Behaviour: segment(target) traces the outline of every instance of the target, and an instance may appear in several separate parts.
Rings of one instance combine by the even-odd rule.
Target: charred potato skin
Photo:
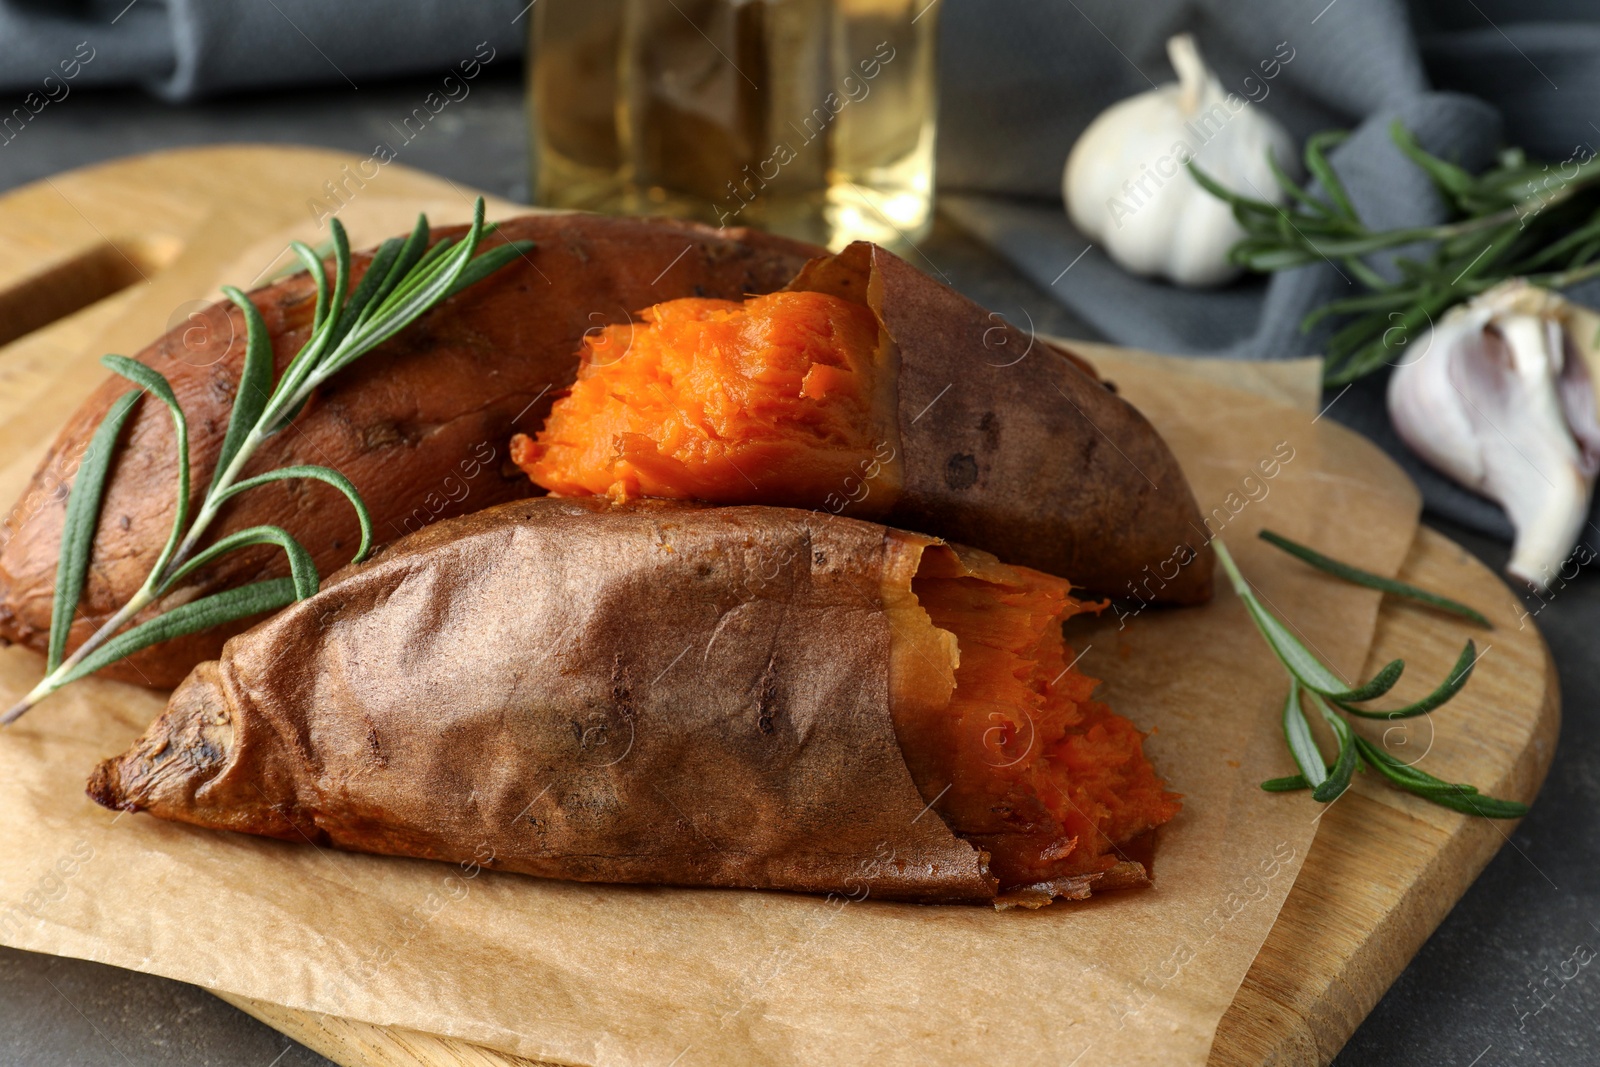
[[[586,330],[623,321],[653,303],[685,296],[740,297],[781,288],[819,248],[757,232],[666,222],[548,214],[505,221],[484,245],[528,238],[537,247],[490,278],[450,299],[321,389],[295,423],[261,448],[246,474],[304,462],[333,467],[354,481],[371,512],[379,541],[392,540],[429,523],[538,492],[505,459],[511,433],[536,429],[577,368],[575,354]],[[67,646],[74,649],[140,586],[166,539],[175,507],[176,470],[172,424],[163,405],[142,401],[125,428],[107,487],[85,591]],[[0,530],[0,639],[45,648],[68,487],[97,425],[130,383],[110,378],[71,416]],[[197,501],[212,477],[244,355],[243,313],[223,302],[158,340],[136,357],[167,376],[189,420],[192,483]],[[354,514],[337,492],[317,482],[278,482],[241,495],[222,513],[212,536],[264,522],[283,525],[307,547],[325,576],[348,561],[360,533]],[[196,663],[217,657],[226,639],[248,627],[247,622],[158,644],[103,671],[104,676],[162,688],[176,686]],[[267,326],[280,372],[308,337],[315,301],[314,284],[302,273],[251,294]],[[196,574],[144,616],[219,590],[288,573],[281,553],[263,550],[233,554]],[[370,256],[358,253],[352,263],[358,277]],[[457,227],[435,231],[440,238],[465,232]]]

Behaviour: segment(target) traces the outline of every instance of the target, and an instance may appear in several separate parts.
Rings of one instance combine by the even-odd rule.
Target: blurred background
[[[1484,486],[1466,489],[1403,446],[1384,409],[1397,352],[1447,312],[1506,279],[1544,270],[1578,304],[1600,304],[1589,268],[1600,252],[1598,204],[1587,197],[1600,133],[1600,6],[1577,0],[770,0],[320,0],[0,0],[0,191],[126,155],[225,142],[313,145],[422,170],[518,203],[698,218],[713,224],[763,226],[834,246],[874,239],[1009,319],[1045,334],[1105,340],[1179,354],[1262,359],[1341,351],[1344,378],[1330,377],[1327,412],[1383,444],[1423,486],[1432,522],[1500,569],[1514,525]],[[1586,637],[1600,620],[1600,598],[1584,584],[1558,598],[1528,600],[1555,651],[1568,701],[1561,752],[1537,808],[1351,1041],[1338,1063],[1592,1063],[1597,997],[1587,976],[1532,1029],[1516,1009],[1542,967],[1583,941],[1600,945],[1600,840],[1591,825],[1600,787],[1592,707],[1600,682]],[[306,1064],[327,1062],[198,990],[85,963],[0,950],[0,1064]],[[1247,234],[1227,204],[1188,179],[1190,160],[1239,196],[1294,213],[1245,265],[1229,253]],[[1415,241],[1381,244],[1369,279],[1339,256],[1310,255],[1300,225],[1332,236],[1413,234]],[[323,222],[349,199],[335,189],[305,189],[308,217]],[[1492,246],[1434,244],[1435,228],[1465,221]],[[1349,298],[1372,299],[1374,311],[1307,317]],[[1361,230],[1334,218],[1342,198]]]

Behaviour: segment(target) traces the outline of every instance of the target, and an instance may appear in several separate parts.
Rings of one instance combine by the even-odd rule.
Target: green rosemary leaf
[[[311,337],[289,364],[279,385],[282,396],[294,395],[305,380],[334,346],[345,312],[350,260],[348,239],[343,225],[336,217],[330,220],[330,238],[333,248],[335,264],[335,279],[330,293],[327,283],[325,267],[319,258],[315,272],[318,282],[318,308]],[[275,419],[266,432],[275,433],[295,417],[303,406],[303,402],[281,418]],[[304,256],[314,256],[313,251],[299,243],[295,243],[296,252]]]
[[[1434,238],[1438,235],[1433,228],[1419,227],[1414,228],[1329,238],[1309,243],[1312,251],[1321,256],[1332,258],[1362,256]]]
[[[238,482],[217,497],[219,502],[258,486],[281,480],[296,479],[313,479],[332,486],[344,494],[356,512],[361,530],[360,542],[351,562],[359,562],[367,557],[373,541],[373,529],[370,514],[355,487],[345,476],[329,468],[315,465],[296,465],[275,470]]]
[[[1392,259],[1392,264],[1399,272],[1403,278],[1413,282],[1424,282],[1432,278],[1433,272],[1432,267],[1411,257],[1395,255]]]
[[[1600,211],[1589,221],[1516,265],[1515,271],[1519,274],[1526,274],[1546,265],[1560,260],[1561,256],[1574,249],[1584,248],[1595,238],[1600,235]]]
[[[1569,267],[1579,267],[1589,263],[1600,250],[1600,236],[1585,243],[1569,260]]]
[[[1276,229],[1278,239],[1285,244],[1292,244],[1301,238],[1301,232],[1294,224],[1288,213],[1280,209],[1276,216]]]
[[[351,271],[351,252],[347,233],[338,219],[334,218],[330,222],[330,233],[332,238],[335,263],[335,279],[330,312],[331,323],[328,331],[331,339],[337,337],[340,331],[340,322],[347,314],[347,302],[349,291],[349,279]]]
[[[327,352],[331,350],[334,337],[338,334],[340,320],[345,317],[350,267],[350,253],[348,236],[341,222],[335,218],[330,220],[330,239],[332,244],[335,272],[331,292],[327,288],[325,266],[318,260],[318,313],[315,319],[312,338],[296,357],[285,374],[285,381],[294,380],[296,365],[315,364]],[[315,256],[314,251],[297,242],[296,251],[304,256]]]
[[[346,305],[351,261],[348,239],[342,223],[336,217],[329,222],[335,262],[335,279],[332,292],[332,309],[326,318],[322,318],[305,345],[289,363],[273,397],[274,403],[284,398],[297,398],[284,410],[273,415],[262,429],[263,434],[269,436],[280,431],[298,416],[309,399],[309,392],[304,390],[305,382],[316,373],[336,347],[337,341],[349,327],[351,318]]]
[[[1469,243],[1456,262],[1450,265],[1451,270],[1464,260],[1465,264],[1461,266],[1452,282],[1453,286],[1465,280],[1484,276],[1499,265],[1501,260],[1522,234],[1517,223],[1512,222],[1488,233],[1489,242],[1486,246],[1480,245],[1475,252]]]
[[[1413,585],[1377,575],[1333,559],[1272,531],[1264,529],[1259,534],[1260,538],[1316,568],[1353,583],[1419,602],[1449,613],[1455,614],[1492,630],[1492,625],[1486,617],[1471,607]]]
[[[1348,787],[1358,759],[1353,730],[1346,721],[1329,707],[1320,697],[1313,693],[1308,695],[1309,699],[1332,729],[1339,743],[1339,752],[1334,768],[1328,774],[1326,780],[1312,790],[1313,799],[1326,803],[1337,799]]]
[[[1391,661],[1370,680],[1352,688],[1329,669],[1279,620],[1261,604],[1240,572],[1221,539],[1216,538],[1212,545],[1236,592],[1254,623],[1278,658],[1304,688],[1318,694],[1340,700],[1358,702],[1369,700],[1388,692],[1398,680],[1405,668],[1402,660]]]
[[[273,387],[273,352],[270,337],[259,311],[249,297],[235,287],[225,286],[222,291],[242,312],[246,321],[246,352],[230,415],[228,427],[213,473],[209,492],[215,489],[250,433],[255,427],[270,398]]]
[[[1358,752],[1366,762],[1396,786],[1430,801],[1463,813],[1480,815],[1489,818],[1519,818],[1528,812],[1527,804],[1482,795],[1474,786],[1448,783],[1399,761],[1364,738],[1356,736]]]
[[[1247,220],[1254,219],[1275,226],[1277,217],[1275,206],[1264,201],[1242,196],[1217,181],[1191,160],[1185,164],[1194,179],[1203,189],[1232,206],[1239,222],[1247,225]]]
[[[1474,643],[1469,639],[1451,672],[1435,690],[1417,701],[1392,710],[1360,709],[1344,701],[1334,701],[1343,711],[1365,718],[1390,720],[1409,718],[1429,713],[1448,702],[1463,688],[1473,672],[1478,657]]]
[[[407,280],[407,284],[413,284],[419,279],[426,276],[428,271],[457,244],[456,239],[452,237],[443,237],[431,245],[413,268]]]
[[[230,533],[196,554],[177,568],[161,584],[157,592],[165,594],[189,574],[222,556],[245,547],[270,544],[282,547],[291,565],[291,578],[296,598],[302,599],[316,594],[320,584],[320,577],[312,557],[296,539],[281,527],[266,525],[259,525]]]
[[[290,247],[315,282],[317,294],[313,320],[313,333],[321,328],[327,317],[330,304],[330,294],[323,259],[314,249],[300,241],[291,241]],[[338,226],[338,220],[333,218],[331,228]]]
[[[1375,334],[1380,335],[1396,321],[1394,312],[1375,311],[1359,317],[1343,326],[1330,337],[1326,346],[1330,358],[1337,359],[1357,351],[1370,342]]]
[[[1301,321],[1300,328],[1301,333],[1308,333],[1321,321],[1328,317],[1375,310],[1384,311],[1401,309],[1413,303],[1418,293],[1417,288],[1401,289],[1397,288],[1330,302],[1312,311]]]
[[[407,326],[443,298],[475,252],[482,231],[484,203],[481,197],[476,203],[473,224],[465,238],[419,275],[419,280],[395,287],[356,326],[319,372],[321,378],[336,373]],[[425,218],[419,225],[418,233],[426,234]],[[404,251],[399,262],[406,262]]]
[[[69,494],[64,520],[53,601],[47,659],[47,673],[55,670],[61,663],[85,580],[103,498],[105,482],[120,431],[143,393],[136,390],[124,394],[114,403],[101,422],[81,460]]]
[[[446,261],[454,250],[457,260],[462,257],[461,246],[452,237],[439,240],[419,259],[408,276],[386,297],[386,303],[392,306],[405,306],[420,289],[435,282],[439,276],[451,270],[455,260]],[[473,235],[469,234],[467,239],[471,240]]]
[[[1326,258],[1311,249],[1274,247],[1259,251],[1251,251],[1237,262],[1251,270],[1262,273],[1269,273],[1324,262]]]
[[[1364,759],[1390,781],[1422,796],[1430,797],[1437,794],[1446,795],[1481,795],[1477,789],[1471,785],[1446,783],[1394,758],[1376,745],[1358,736],[1358,749]]]
[[[1392,315],[1382,317],[1370,332],[1374,335],[1369,342],[1335,364],[1333,369],[1325,369],[1324,384],[1331,387],[1348,383],[1403,358],[1406,346],[1433,322],[1438,312],[1458,300],[1461,294],[1453,291],[1443,291],[1422,298],[1396,321]]]
[[[1326,158],[1326,151],[1344,141],[1349,136],[1346,131],[1332,130],[1321,132],[1308,138],[1304,151],[1304,158],[1307,170],[1322,186],[1323,190],[1330,200],[1335,213],[1349,222],[1359,225],[1359,219],[1348,197],[1347,191]]]
[[[201,631],[236,620],[281,609],[296,600],[294,584],[291,579],[283,578],[259,582],[207,596],[177,607],[111,638],[69,670],[61,680],[62,685],[75,681],[154,644]]]
[[[1476,191],[1478,186],[1475,178],[1461,167],[1447,162],[1425,151],[1415,137],[1397,118],[1391,123],[1390,130],[1391,139],[1404,154],[1425,171],[1445,195],[1459,204],[1464,197],[1468,197]]]
[[[175,514],[168,540],[150,572],[158,576],[164,571],[188,525],[190,506],[190,458],[187,420],[167,379],[160,373],[136,360],[108,353],[100,359],[103,366],[139,385],[162,401],[168,407],[174,426],[177,456],[177,482]]]
[[[1266,780],[1260,783],[1260,787],[1263,791],[1272,792],[1290,792],[1312,788],[1303,775],[1294,775]]]
[[[1267,164],[1279,186],[1292,200],[1320,217],[1331,219],[1335,217],[1334,213],[1327,205],[1310,194],[1283,169],[1272,150],[1268,149],[1265,154]]]
[[[407,275],[426,250],[430,237],[430,229],[425,215],[419,215],[413,231],[405,241],[389,271],[382,280],[369,307],[380,306]]]
[[[304,262],[297,266],[291,263],[258,279],[264,284],[270,284],[283,279],[307,271]],[[331,254],[332,246],[331,239],[319,243],[315,248],[316,253],[323,256]]]
[[[1527,804],[1485,796],[1473,791],[1442,793],[1437,795],[1421,794],[1433,802],[1461,813],[1495,819],[1512,819],[1524,817],[1529,810]]]
[[[1388,285],[1387,279],[1365,263],[1362,259],[1355,257],[1347,257],[1341,261],[1345,270],[1371,289],[1382,289]]]
[[[1320,786],[1328,776],[1325,764],[1301,705],[1301,691],[1298,682],[1291,676],[1289,690],[1282,712],[1282,727],[1291,756],[1301,771],[1300,777],[1313,787]]]
[[[1249,234],[1232,247],[1229,254],[1236,260],[1248,260],[1251,256],[1278,251],[1281,246],[1275,235],[1265,234]]]
[[[369,262],[360,282],[352,292],[335,341],[342,339],[360,318],[376,293],[399,255],[405,242],[399,238],[389,238],[382,242]]]
[[[522,257],[536,248],[536,243],[530,240],[518,240],[501,245],[480,254],[467,265],[451,287],[447,296],[452,296],[486,278],[514,259]]]
[[[314,259],[314,266],[309,268],[317,283],[317,307],[313,322],[313,330],[308,340],[290,361],[277,385],[272,401],[295,394],[331,346],[332,335],[337,327],[337,310],[330,315],[327,310],[331,296],[323,263],[309,247],[300,242],[292,242],[291,247],[304,259]],[[291,413],[272,419],[270,425],[261,426],[261,431],[265,437],[277,433],[295,416]],[[342,233],[342,227],[336,218],[330,221],[330,228],[336,235]],[[269,402],[268,409],[275,408],[274,404]]]

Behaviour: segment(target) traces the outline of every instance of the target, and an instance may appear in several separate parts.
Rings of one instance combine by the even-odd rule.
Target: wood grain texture
[[[133,351],[183,317],[220,277],[269,271],[285,229],[299,226],[314,236],[308,202],[355,157],[312,149],[232,146],[158,153],[61,175],[0,198],[0,342],[0,449],[16,459],[0,467],[0,498],[14,499],[60,423],[105,373],[95,361],[104,351]],[[1269,938],[1220,1025],[1211,1057],[1212,1064],[1321,1064],[1332,1057],[1515,827],[1450,812],[1391,789],[1369,774],[1322,816],[1314,846]],[[1473,782],[1492,794],[1527,800],[1537,791],[1553,754],[1559,722],[1559,694],[1547,650],[1530,620],[1519,627],[1520,603],[1497,577],[1446,538],[1422,530],[1401,577],[1449,593],[1487,612],[1497,628],[1487,634],[1457,620],[1390,600],[1380,618],[1368,671],[1399,655],[1409,664],[1396,698],[1409,701],[1449,670],[1469,635],[1484,650],[1475,675],[1461,696],[1431,718],[1413,724],[1408,741],[1426,754],[1420,766],[1443,778]],[[443,1037],[382,1027],[230,997],[228,1001],[341,1064],[404,1067],[529,1067],[532,1062]],[[469,192],[393,163],[354,197],[346,220],[399,230],[408,211],[470,210]],[[1305,403],[1291,381],[1261,383],[1262,390]],[[1366,723],[1368,737],[1382,738],[1385,723]]]
[[[1331,1059],[1498,849],[1508,842],[1517,824],[1461,815],[1389,787],[1368,773],[1323,816],[1313,847],[1264,947],[1219,1027],[1211,1064],[1322,1064]],[[1457,698],[1432,716],[1410,721],[1408,744],[1428,749],[1419,766],[1449,781],[1469,781],[1491,795],[1528,800],[1535,795],[1549,767],[1559,731],[1560,699],[1555,669],[1541,636],[1509,588],[1462,548],[1434,531],[1422,529],[1400,578],[1442,592],[1484,610],[1496,628],[1489,632],[1421,607],[1386,599],[1366,668],[1369,675],[1393,657],[1406,659],[1408,676],[1393,694],[1401,704],[1419,695],[1424,680],[1445,677],[1468,636],[1477,642],[1481,656],[1472,679]],[[1360,729],[1377,740],[1391,724],[1367,722]]]

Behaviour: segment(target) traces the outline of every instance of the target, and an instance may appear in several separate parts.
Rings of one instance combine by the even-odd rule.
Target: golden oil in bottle
[[[752,225],[838,248],[858,238],[898,247],[921,238],[930,225],[935,117],[935,7],[926,0],[544,0],[534,8],[530,93],[538,202],[550,206],[692,218],[720,225]]]

